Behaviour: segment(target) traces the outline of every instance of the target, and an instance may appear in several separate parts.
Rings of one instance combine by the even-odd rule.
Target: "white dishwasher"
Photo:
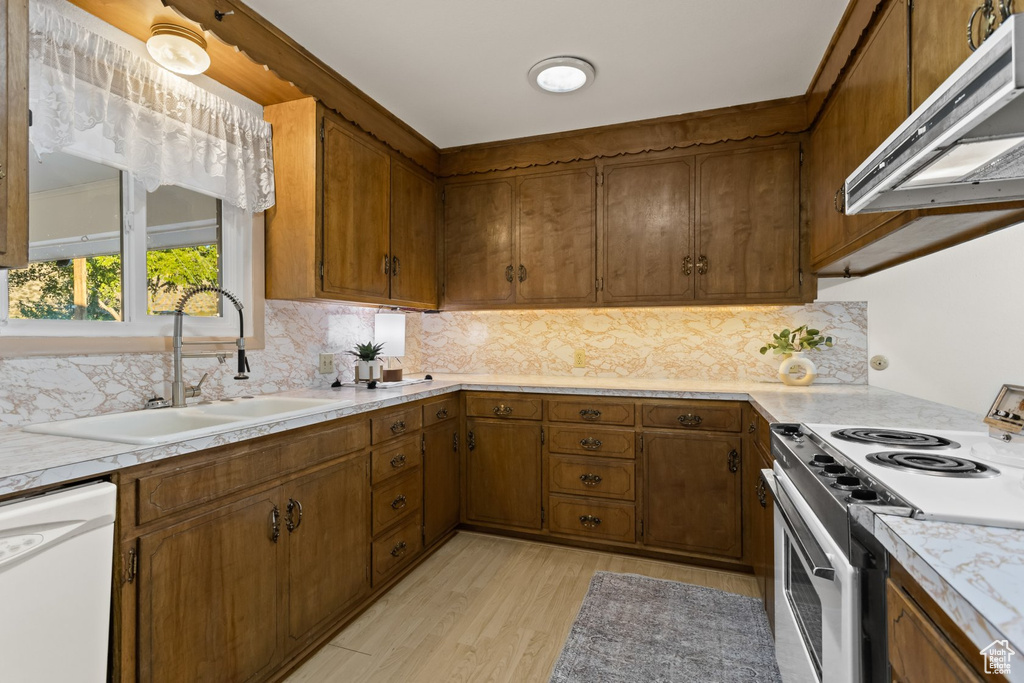
[[[97,682],[106,681],[116,487],[106,482],[89,484],[31,498],[0,503],[0,680],[20,683]]]

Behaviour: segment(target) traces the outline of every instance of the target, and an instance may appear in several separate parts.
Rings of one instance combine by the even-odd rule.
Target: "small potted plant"
[[[381,379],[381,363],[379,359],[384,345],[368,342],[361,344],[357,344],[355,348],[345,353],[358,359],[355,365],[355,382],[367,382]]]
[[[807,350],[819,350],[823,346],[829,348],[833,347],[833,337],[822,335],[819,330],[803,325],[794,329],[784,329],[773,336],[773,340],[760,349],[761,355],[766,355],[770,349],[776,355],[781,355],[784,359],[778,371],[779,378],[783,383],[793,386],[808,386],[817,378],[817,369],[813,362],[803,354]],[[803,369],[803,376],[792,371]]]

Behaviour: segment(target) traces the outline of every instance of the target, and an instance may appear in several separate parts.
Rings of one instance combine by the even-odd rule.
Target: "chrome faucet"
[[[183,380],[182,358],[208,358],[217,357],[221,364],[225,362],[228,352],[207,352],[183,353],[182,346],[194,344],[210,346],[229,342],[207,342],[201,341],[187,342],[183,341],[183,329],[184,307],[193,296],[205,292],[214,292],[219,293],[232,302],[238,314],[239,322],[239,335],[234,343],[238,349],[238,371],[234,379],[247,381],[249,368],[245,350],[243,307],[238,298],[226,290],[213,286],[198,286],[187,290],[178,301],[174,311],[173,358],[172,407],[181,407],[186,405],[186,400],[201,395],[203,381],[208,377],[207,372],[196,386],[186,386]]]

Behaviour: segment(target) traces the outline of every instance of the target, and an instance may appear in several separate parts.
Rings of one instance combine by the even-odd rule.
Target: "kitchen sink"
[[[183,408],[168,408],[136,411],[30,425],[22,428],[28,432],[141,445],[153,445],[178,441],[296,416],[314,413],[330,408],[348,406],[353,402],[328,399],[313,399],[269,396],[190,406]]]

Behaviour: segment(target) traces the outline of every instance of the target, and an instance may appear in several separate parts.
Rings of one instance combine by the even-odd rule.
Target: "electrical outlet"
[[[329,353],[321,353],[319,356],[319,372],[322,374],[331,374],[335,372],[335,354]]]
[[[586,355],[584,349],[578,349],[574,351],[573,358],[574,368],[584,368],[586,365]]]

